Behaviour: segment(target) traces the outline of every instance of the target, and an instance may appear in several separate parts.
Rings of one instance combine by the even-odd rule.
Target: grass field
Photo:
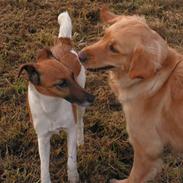
[[[40,48],[52,45],[54,38],[58,33],[57,17],[59,13],[67,9],[72,17],[73,23],[73,39],[76,50],[78,51],[88,44],[98,39],[102,34],[103,30],[103,26],[100,22],[98,9],[101,4],[106,4],[115,12],[119,14],[137,14],[144,15],[151,27],[163,36],[172,47],[176,48],[180,51],[183,51],[183,0],[95,0],[46,0],[0,0],[0,110],[0,182],[7,183],[39,183],[40,166],[40,162],[38,154],[37,139],[26,109],[26,103],[27,83],[22,79],[17,79],[18,66],[23,63],[35,61],[36,51]],[[131,147],[128,142],[128,138],[125,128],[125,119],[122,109],[116,101],[107,83],[107,73],[104,72],[95,74],[91,73],[87,73],[87,90],[96,95],[96,100],[93,106],[88,108],[84,119],[85,123],[85,146],[78,148],[78,166],[81,182],[90,183],[105,183],[111,178],[124,178],[128,175],[132,165],[133,152]],[[66,164],[67,159],[66,144],[66,136],[62,131],[59,135],[54,135],[51,141],[52,148],[51,151],[50,170],[53,183],[65,183],[67,179]],[[167,147],[162,157],[164,160],[163,171],[157,177],[153,183],[183,183],[183,157],[180,155],[172,155]]]

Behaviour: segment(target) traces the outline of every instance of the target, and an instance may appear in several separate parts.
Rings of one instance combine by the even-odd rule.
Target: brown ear
[[[113,24],[114,23],[118,20],[120,16],[113,13],[108,10],[108,7],[104,6],[100,8],[100,18],[102,21],[103,22],[109,24]]]
[[[156,70],[155,68],[155,64],[153,62],[153,55],[144,50],[145,49],[141,46],[137,48],[136,48],[133,53],[129,70],[129,77],[132,79],[138,78],[145,79],[150,77],[154,74]]]
[[[35,64],[25,64],[21,65],[18,75],[19,78],[22,73],[24,69],[28,75],[28,80],[34,84],[35,85],[39,85],[40,83],[40,75],[36,68]]]
[[[52,57],[52,53],[50,49],[48,48],[44,48],[39,50],[38,51],[37,56],[37,60],[40,60]]]

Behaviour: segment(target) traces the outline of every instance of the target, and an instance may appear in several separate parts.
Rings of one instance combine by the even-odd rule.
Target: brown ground
[[[42,47],[51,45],[54,37],[58,35],[58,30],[57,17],[60,12],[67,9],[72,17],[73,23],[73,37],[76,49],[79,50],[87,44],[97,39],[102,33],[102,26],[99,20],[98,8],[100,4],[108,4],[113,11],[120,14],[138,14],[145,15],[149,24],[165,38],[171,46],[175,47],[181,51],[183,47],[183,0],[102,0],[98,1],[94,0],[72,0],[68,1],[64,0],[28,0],[0,0],[0,105],[1,109],[0,114],[0,182],[7,183],[39,183],[39,168],[40,164],[37,147],[37,142],[36,135],[30,122],[26,109],[26,82],[22,79],[17,79],[17,74],[19,65],[26,62],[34,62],[37,49]],[[92,183],[103,183],[108,181],[111,177],[120,178],[125,178],[129,173],[132,163],[133,152],[131,146],[129,145],[125,128],[125,119],[121,107],[115,104],[115,99],[110,90],[107,84],[107,73],[100,73],[96,74],[88,73],[87,87],[89,91],[95,94],[97,98],[93,106],[89,107],[85,116],[85,145],[78,150],[78,167],[81,179],[81,182]],[[60,133],[60,135],[55,135],[51,140],[52,148],[50,170],[53,183],[67,182],[66,165],[66,137],[64,133]],[[167,149],[163,155],[164,162],[163,171],[153,183],[183,183],[183,157],[176,155],[172,156]]]

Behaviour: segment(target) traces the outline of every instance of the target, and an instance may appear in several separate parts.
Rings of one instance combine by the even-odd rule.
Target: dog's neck
[[[128,102],[137,98],[140,99],[141,97],[146,98],[151,97],[157,93],[160,89],[166,83],[180,63],[182,58],[180,54],[179,54],[174,50],[170,48],[169,49],[168,54],[166,59],[165,60],[162,64],[162,66],[156,74],[152,77],[148,79],[130,79],[127,72],[121,71],[123,70],[118,69],[111,71],[110,75],[110,79],[112,79],[112,81],[119,89],[120,90],[118,98],[122,103],[127,102]]]

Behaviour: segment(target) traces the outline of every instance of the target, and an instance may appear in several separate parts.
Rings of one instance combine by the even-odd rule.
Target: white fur
[[[77,144],[80,145],[84,144],[84,127],[83,118],[85,111],[85,107],[79,106],[77,108]],[[76,80],[81,87],[83,88],[85,87],[86,79],[85,69],[84,66],[81,66],[81,70],[79,75]]]
[[[28,91],[28,95],[29,103],[33,121],[33,124],[38,137],[39,152],[41,161],[41,183],[50,183],[49,165],[50,143],[50,139],[52,134],[57,133],[62,129],[66,130],[68,137],[68,164],[67,162],[68,170],[68,177],[69,181],[74,183],[79,180],[79,175],[77,170],[77,166],[76,155],[77,157],[76,148],[76,144],[80,145],[84,143],[83,126],[84,128],[83,121],[83,116],[86,108],[78,106],[77,109],[77,124],[75,123],[71,104],[65,100],[57,97],[52,97],[43,95],[37,91],[35,87],[29,82]],[[84,87],[86,79],[85,72],[83,65],[77,80],[81,87]]]
[[[59,34],[58,37],[60,37],[71,38],[72,36],[72,24],[71,19],[67,11],[62,13],[58,16],[58,22],[60,26],[59,30]]]
[[[72,49],[70,52],[74,54],[78,57],[78,55],[75,50]]]
[[[46,96],[42,94],[37,91],[33,84],[29,83],[28,90],[28,98],[34,127],[37,134],[38,138],[39,153],[41,162],[41,183],[51,183],[50,175],[49,170],[50,142],[50,137],[51,139],[52,134],[57,133],[63,128],[67,133],[68,145],[68,155],[67,168],[68,178],[69,182],[74,183],[79,182],[79,175],[77,169],[77,152],[76,148],[77,144],[80,145],[84,143],[83,124],[83,116],[85,111],[85,107],[77,106],[77,125],[75,122],[71,103],[70,103],[65,100],[61,98],[56,97]],[[61,24],[60,29],[59,36],[66,37],[71,37],[72,27],[71,21],[69,16],[67,12],[63,12],[65,13],[60,14],[58,18],[59,23]],[[83,66],[81,66],[81,71],[76,80],[81,87],[85,86],[86,79],[85,70]],[[73,50],[71,50],[72,53],[77,55],[77,53]]]
[[[77,108],[77,123],[78,121],[77,126],[77,144],[80,145],[84,144],[84,127],[83,118],[85,111],[85,107],[79,106]],[[84,66],[81,65],[81,70],[79,75],[76,79],[76,80],[81,87],[83,88],[85,87],[86,79],[85,69]],[[78,57],[78,55],[75,50],[71,49],[73,50],[69,51]],[[87,103],[85,103],[83,104],[87,106]]]

